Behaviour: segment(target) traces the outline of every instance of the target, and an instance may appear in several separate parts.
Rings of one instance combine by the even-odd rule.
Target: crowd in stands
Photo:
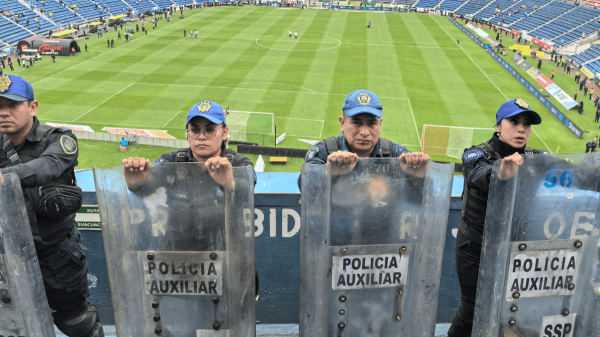
[[[108,17],[123,14],[154,12],[158,9],[163,9],[174,6],[187,5],[190,0],[26,0],[26,5],[16,0],[0,0],[0,46],[5,46],[13,44],[23,39],[34,35],[49,36],[51,32],[56,32],[61,28],[82,26],[81,24]],[[205,0],[197,2],[205,2]]]

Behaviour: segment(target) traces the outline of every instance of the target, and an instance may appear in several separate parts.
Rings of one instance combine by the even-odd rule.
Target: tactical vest
[[[327,151],[327,155],[332,153],[340,150],[341,148],[338,137],[334,136],[335,137],[330,137],[323,140],[323,142]],[[388,140],[384,138],[380,137],[380,141],[382,153],[382,156],[387,158],[392,156],[392,145],[393,145],[392,141]]]
[[[191,162],[190,157],[190,148],[183,148],[178,150],[177,149],[176,158],[175,162]],[[223,150],[221,158],[222,157],[228,158],[229,162],[233,164],[234,159],[237,154],[237,152],[227,148]],[[259,299],[258,291],[259,293],[259,277],[257,272],[255,269],[255,293],[256,297],[255,299],[257,303]]]
[[[488,200],[488,191],[481,191],[470,188],[465,177],[462,199],[463,199],[463,205],[461,215],[461,223],[460,227],[466,237],[477,244],[482,244],[482,240]],[[492,148],[488,141],[475,147],[484,152],[485,157],[492,167],[497,160],[501,160],[502,156]],[[534,154],[534,152],[530,147],[525,147],[524,154]]]
[[[176,158],[175,162],[190,162],[194,160],[190,160],[190,148],[183,148],[176,151]],[[234,159],[237,154],[237,152],[230,149],[224,149],[221,157],[222,157],[228,158],[229,162],[233,164]]]
[[[43,188],[47,186],[77,186],[74,172],[74,168],[69,168],[49,184],[32,188],[23,188],[24,199],[33,236],[35,242],[40,242],[43,237],[48,237],[62,230],[71,229],[75,218],[75,213],[69,215],[59,219],[46,217],[39,213],[39,205],[45,192]],[[36,130],[37,142],[26,142],[24,146],[17,152],[10,141],[2,134],[0,134],[0,143],[7,154],[7,158],[0,163],[0,168],[6,168],[20,164],[24,164],[40,157],[48,146],[49,137],[55,132],[61,132],[64,130],[46,125],[40,125]],[[59,207],[54,204],[49,207]]]

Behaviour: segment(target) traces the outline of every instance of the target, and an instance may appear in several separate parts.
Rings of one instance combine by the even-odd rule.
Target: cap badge
[[[357,98],[359,102],[359,103],[364,105],[369,104],[370,100],[371,99],[369,95],[365,93],[360,93]]]
[[[522,99],[516,99],[515,102],[515,104],[524,109],[530,109],[529,105]]]
[[[9,76],[7,75],[3,75],[5,76],[0,76],[0,93],[3,93],[7,91],[10,87],[12,83]]]
[[[203,102],[198,106],[198,110],[201,112],[206,112],[210,110],[211,106],[209,102]]]

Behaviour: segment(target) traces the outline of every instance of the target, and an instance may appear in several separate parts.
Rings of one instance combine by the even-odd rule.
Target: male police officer
[[[35,100],[32,86],[24,79],[15,75],[0,76],[0,170],[0,179],[3,174],[15,173],[20,177],[31,228],[50,308],[54,310],[53,316],[56,326],[69,337],[103,337],[104,333],[100,321],[97,307],[88,303],[89,290],[87,282],[88,266],[86,258],[88,254],[75,223],[75,214],[81,205],[81,190],[76,184],[74,168],[77,164],[78,150],[77,140],[70,131],[41,125],[36,115],[39,103]]]
[[[349,94],[345,100],[343,108],[343,116],[339,117],[342,134],[336,137],[330,137],[318,143],[309,149],[305,158],[305,164],[319,164],[334,163],[332,170],[332,175],[342,175],[350,173],[354,168],[359,158],[371,158],[392,157],[400,159],[400,167],[408,176],[413,184],[418,184],[425,175],[428,165],[429,155],[421,153],[412,153],[401,145],[380,137],[382,120],[382,105],[378,97],[373,93],[364,89],[360,89]],[[298,179],[298,185],[301,186],[301,175]]]

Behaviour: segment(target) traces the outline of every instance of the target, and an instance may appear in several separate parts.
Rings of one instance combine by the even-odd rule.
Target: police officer
[[[461,304],[448,332],[448,337],[466,337],[471,336],[477,287],[482,241],[491,173],[493,164],[498,160],[502,160],[499,175],[499,180],[506,180],[514,176],[518,166],[522,165],[523,159],[521,155],[546,153],[545,151],[535,150],[526,146],[532,129],[531,125],[537,125],[541,123],[541,118],[523,99],[516,99],[503,103],[496,114],[496,132],[490,140],[484,143],[466,150],[462,156],[464,180],[463,203],[460,228],[457,234],[456,249],[456,265],[461,291]]]
[[[232,167],[252,166],[252,162],[247,158],[226,147],[227,137],[229,129],[226,123],[225,113],[219,104],[211,101],[203,101],[192,106],[188,113],[186,124],[186,134],[190,147],[166,153],[154,162],[155,166],[163,163],[190,162],[204,163],[203,166],[215,182],[223,188],[232,188],[234,183]],[[125,179],[129,190],[137,190],[143,187],[150,174],[152,166],[147,158],[130,157],[123,160]],[[259,285],[258,274],[256,274],[256,296],[258,293]],[[256,173],[253,180],[256,185]]]
[[[15,75],[0,76],[0,177],[4,174],[15,173],[19,176],[23,189],[25,202],[49,305],[53,311],[54,324],[69,337],[103,337],[104,333],[100,321],[97,307],[87,302],[89,294],[87,279],[88,270],[87,251],[76,225],[75,214],[81,206],[82,191],[76,184],[74,168],[77,164],[78,152],[77,140],[70,130],[60,129],[41,124],[36,116],[39,103],[35,100],[32,86],[24,79]]]
[[[322,164],[333,163],[332,175],[342,175],[350,173],[354,168],[359,158],[399,158],[401,170],[408,176],[412,183],[418,185],[426,173],[429,160],[429,155],[421,153],[412,153],[403,146],[381,137],[382,113],[382,105],[378,97],[373,93],[364,89],[360,89],[349,94],[346,98],[342,109],[344,114],[339,117],[342,134],[336,137],[330,137],[316,144],[309,149],[305,158],[305,164]],[[298,179],[298,186],[301,186],[301,175]]]

